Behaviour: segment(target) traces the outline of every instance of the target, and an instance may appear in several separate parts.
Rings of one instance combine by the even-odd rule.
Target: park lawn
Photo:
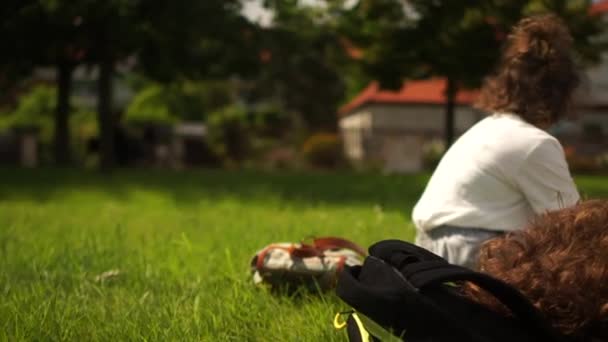
[[[334,295],[274,296],[251,284],[248,262],[257,249],[273,241],[296,241],[309,236],[334,235],[346,237],[366,246],[378,240],[389,238],[412,240],[414,233],[409,214],[427,179],[427,175],[401,176],[344,173],[279,173],[210,171],[174,172],[148,171],[118,171],[107,177],[90,171],[25,170],[1,170],[0,201],[0,340],[76,340],[81,341],[148,340],[328,341],[345,339],[344,332],[336,332],[332,327],[333,314],[346,308]],[[608,197],[608,177],[588,176],[576,179],[586,197]],[[96,276],[113,269],[119,273],[100,282]]]

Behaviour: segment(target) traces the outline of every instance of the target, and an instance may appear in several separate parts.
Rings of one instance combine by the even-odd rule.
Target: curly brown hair
[[[570,113],[573,93],[580,82],[579,74],[572,55],[573,40],[567,27],[559,17],[551,14],[523,18],[513,29],[507,40],[496,72],[485,80],[476,104],[476,108],[489,112],[506,112],[516,114],[533,125],[550,125]]]
[[[547,213],[539,217],[524,230],[509,233],[503,236],[485,243],[481,249],[479,262],[480,270],[506,282],[519,289],[545,316],[556,329],[578,341],[588,341],[593,339],[608,340],[608,200],[590,200],[569,208]],[[465,284],[463,288],[467,296],[499,312],[508,315],[508,310],[486,292],[471,284]]]

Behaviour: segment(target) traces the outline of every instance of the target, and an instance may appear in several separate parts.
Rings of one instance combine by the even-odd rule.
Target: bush
[[[56,104],[56,91],[54,87],[43,85],[39,85],[32,88],[21,96],[14,111],[7,113],[0,119],[0,129],[7,130],[20,127],[36,127],[40,130],[42,139],[47,142],[51,142],[53,131],[53,117]]]
[[[171,100],[171,94],[164,87],[154,84],[145,88],[136,95],[126,109],[124,119],[128,123],[154,123],[171,124],[177,121],[177,116],[173,112],[170,104]]]
[[[302,151],[305,158],[312,166],[326,168],[337,167],[343,160],[343,154],[341,141],[337,135],[332,133],[320,133],[310,136],[304,143]]]
[[[251,140],[249,134],[247,115],[245,109],[237,105],[230,105],[211,113],[208,118],[207,123],[209,135],[209,142],[212,150],[223,159],[225,163],[230,163],[234,162],[239,163],[243,161],[248,154]]]
[[[423,145],[422,150],[423,153],[422,156],[423,167],[428,170],[434,170],[439,163],[445,152],[445,145],[443,141],[439,140],[433,140]]]
[[[230,88],[227,82],[200,82],[182,81],[169,84],[148,83],[137,93],[128,107],[125,114],[125,121],[129,123],[144,123],[171,124],[181,120],[199,122],[205,120],[207,114],[224,107],[232,101]]]
[[[602,156],[585,155],[578,153],[574,147],[570,146],[564,148],[566,158],[569,168],[572,173],[596,173],[600,172],[604,169],[602,161]]]
[[[26,92],[21,95],[15,108],[11,111],[0,115],[0,131],[5,131],[29,127],[33,127],[38,130],[41,149],[41,157],[42,161],[49,161],[51,157],[51,146],[53,142],[54,126],[54,119],[56,107],[56,87],[42,84],[34,86]],[[85,158],[86,152],[86,142],[97,135],[97,123],[96,114],[90,110],[75,106],[71,106],[69,115],[70,135],[71,148],[74,160],[81,160]]]
[[[291,122],[289,117],[286,112],[275,106],[269,105],[263,105],[256,108],[252,114],[252,124],[257,136],[272,138],[281,138],[285,136],[286,132],[290,131]]]

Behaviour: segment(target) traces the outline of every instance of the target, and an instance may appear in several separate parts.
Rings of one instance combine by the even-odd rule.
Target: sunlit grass
[[[92,173],[53,170],[39,171],[3,170],[0,191],[0,340],[68,340],[91,341],[126,340],[192,340],[321,341],[344,340],[343,333],[334,331],[331,324],[334,312],[346,308],[332,295],[291,298],[271,295],[251,285],[248,265],[253,252],[273,241],[296,241],[310,236],[335,235],[346,237],[364,245],[386,238],[412,239],[414,233],[409,218],[411,208],[424,186],[426,176],[386,176],[358,174],[281,174],[213,171],[180,173],[139,171],[120,171],[108,176]],[[602,177],[584,177],[577,179],[583,191],[593,197],[608,197],[608,182]]]

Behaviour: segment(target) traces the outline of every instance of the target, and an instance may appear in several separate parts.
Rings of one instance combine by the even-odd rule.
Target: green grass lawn
[[[332,295],[291,298],[272,295],[252,285],[248,265],[255,251],[266,244],[277,241],[296,241],[309,236],[336,235],[346,237],[366,246],[378,240],[392,238],[411,240],[414,234],[409,214],[426,181],[426,176],[386,176],[343,173],[337,174],[282,174],[208,171],[177,173],[150,171],[119,171],[110,176],[74,171],[41,170],[35,171],[1,170],[0,201],[0,340],[76,340],[80,341],[149,340],[327,341],[344,339],[343,332],[334,331],[331,324],[335,312],[347,308]],[[587,197],[608,197],[608,177],[579,177],[577,181]],[[109,270],[118,270],[117,276],[98,282],[97,276]]]

